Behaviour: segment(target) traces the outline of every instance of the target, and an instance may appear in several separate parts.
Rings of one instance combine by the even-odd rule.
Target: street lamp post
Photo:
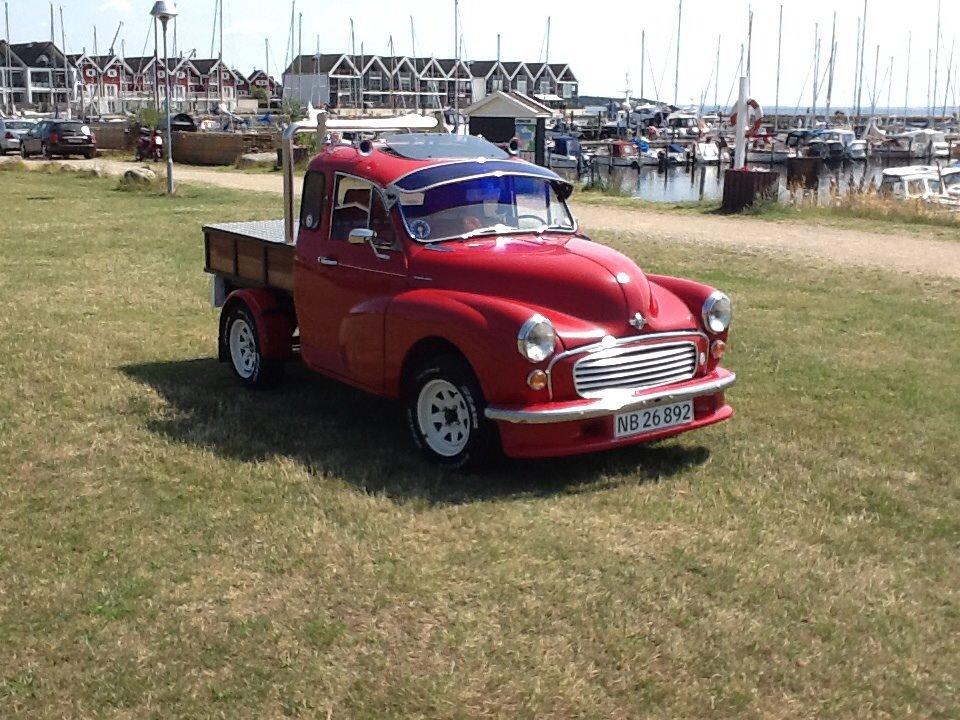
[[[167,55],[167,26],[170,19],[176,17],[178,13],[173,0],[157,0],[150,13],[155,21],[159,20],[162,26],[163,34],[164,77],[165,81],[166,123],[167,165],[167,194],[172,194],[174,190],[173,175],[171,118],[171,96],[169,63]]]

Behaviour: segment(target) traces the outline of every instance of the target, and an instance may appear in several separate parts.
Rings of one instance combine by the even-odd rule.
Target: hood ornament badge
[[[637,330],[641,330],[646,326],[646,321],[643,315],[639,312],[636,312],[629,320],[629,324]]]

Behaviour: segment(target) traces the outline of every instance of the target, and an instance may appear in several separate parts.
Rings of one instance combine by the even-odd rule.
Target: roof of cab
[[[372,152],[365,154],[355,145],[343,143],[328,144],[311,162],[310,169],[314,171],[326,169],[358,176],[367,179],[384,188],[393,185],[403,178],[413,178],[418,171],[437,166],[450,166],[444,173],[429,173],[430,184],[441,184],[463,178],[499,173],[537,176],[553,182],[567,182],[550,170],[511,156],[490,143],[474,137],[488,147],[484,148],[474,142],[465,142],[459,152],[456,146],[439,144],[431,150],[420,143],[414,148],[404,142],[414,139],[427,138],[428,134],[415,135],[393,135],[372,143]],[[435,138],[441,144],[453,137],[435,134],[427,142]],[[412,183],[404,190],[413,190],[416,183]]]

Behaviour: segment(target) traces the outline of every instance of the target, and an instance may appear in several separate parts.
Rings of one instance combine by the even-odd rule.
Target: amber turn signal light
[[[530,388],[536,391],[544,389],[547,385],[548,378],[546,372],[540,369],[532,370],[527,378],[527,383]]]

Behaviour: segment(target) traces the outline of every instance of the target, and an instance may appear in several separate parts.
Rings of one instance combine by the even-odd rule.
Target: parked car
[[[96,137],[87,125],[79,121],[71,120],[44,120],[35,125],[21,138],[20,149],[23,159],[33,155],[41,155],[47,159],[56,156],[68,157],[72,155],[81,155],[89,159],[96,155]]]
[[[9,152],[20,152],[21,138],[35,125],[34,121],[6,118],[0,118],[0,155],[4,155]]]
[[[584,236],[566,204],[574,186],[550,170],[518,159],[479,137],[404,133],[354,145],[328,144],[311,162],[305,177],[297,234],[292,219],[292,171],[285,161],[285,221],[211,224],[205,227],[205,270],[214,275],[213,303],[221,308],[218,355],[248,387],[271,385],[296,353],[310,369],[375,394],[403,400],[412,441],[438,464],[458,469],[502,452],[513,458],[575,455],[656,440],[722,422],[734,414],[723,393],[735,383],[735,375],[721,367],[732,315],[730,298],[711,287],[691,280],[645,273],[633,260]]]

